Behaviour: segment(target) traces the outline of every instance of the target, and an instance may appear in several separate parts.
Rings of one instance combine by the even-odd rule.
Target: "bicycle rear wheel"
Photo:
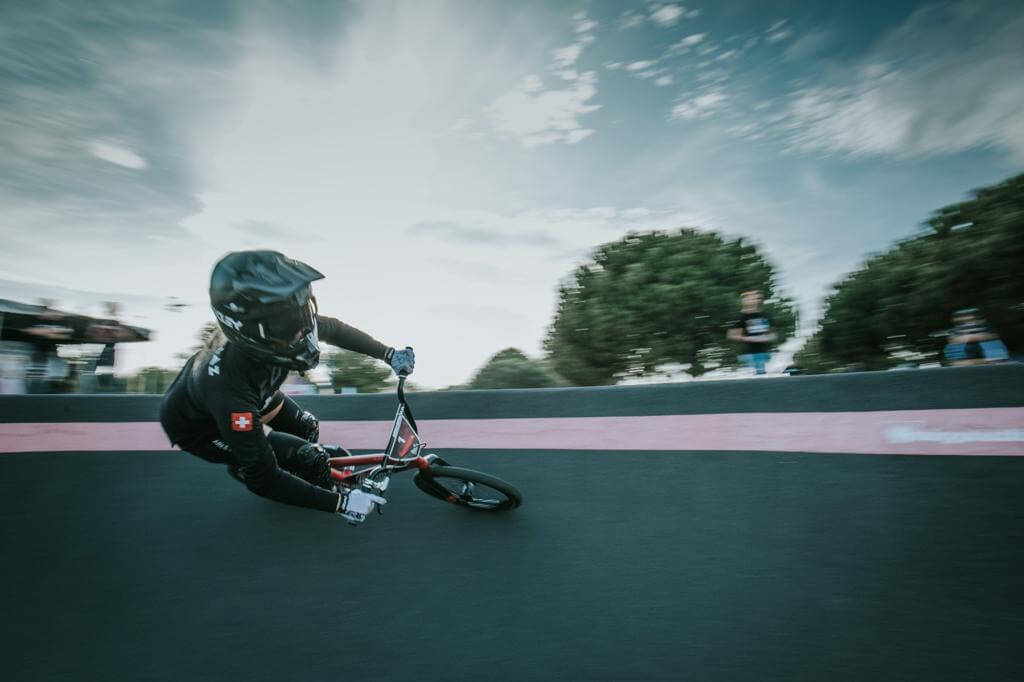
[[[472,509],[487,511],[499,511],[513,509],[521,505],[522,495],[514,486],[496,477],[478,471],[445,465],[434,465],[418,472],[414,479],[415,485],[427,494],[450,503]]]

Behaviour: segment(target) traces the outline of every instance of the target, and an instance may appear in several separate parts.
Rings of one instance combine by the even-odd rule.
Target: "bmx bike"
[[[421,490],[431,496],[457,506],[479,511],[497,512],[516,508],[521,504],[522,495],[515,487],[499,478],[474,470],[452,466],[435,454],[424,454],[425,443],[420,439],[415,420],[404,394],[405,376],[400,376],[397,389],[398,404],[388,443],[383,453],[329,457],[330,473],[337,487],[362,491],[383,498],[393,474],[416,469],[414,483]],[[364,520],[368,514],[346,513],[349,523],[354,525]],[[329,453],[348,452],[337,446],[323,446]],[[376,504],[376,512],[382,513],[381,505]]]

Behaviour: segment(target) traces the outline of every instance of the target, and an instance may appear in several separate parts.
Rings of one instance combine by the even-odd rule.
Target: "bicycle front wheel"
[[[445,465],[434,465],[418,472],[414,479],[415,485],[427,494],[450,503],[472,509],[487,511],[499,511],[513,509],[521,505],[522,495],[514,486],[496,477],[478,471]]]

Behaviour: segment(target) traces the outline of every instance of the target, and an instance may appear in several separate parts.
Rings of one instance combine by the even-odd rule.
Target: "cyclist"
[[[337,513],[359,521],[384,499],[359,490],[337,491],[330,476],[327,451],[318,444],[319,421],[279,390],[290,370],[307,371],[319,363],[319,340],[388,362],[396,373],[411,374],[416,360],[412,349],[397,350],[336,319],[319,315],[310,284],[325,276],[311,267],[275,251],[243,251],[226,254],[213,268],[209,296],[219,327],[202,349],[189,359],[168,390],[161,404],[161,423],[172,445],[207,461],[227,465],[229,472],[256,494],[284,503]],[[272,430],[265,435],[263,424]]]

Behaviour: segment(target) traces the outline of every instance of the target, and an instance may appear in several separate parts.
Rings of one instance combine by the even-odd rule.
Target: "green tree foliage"
[[[522,351],[515,348],[507,348],[494,355],[476,374],[469,383],[468,389],[539,388],[557,386],[560,382],[557,376],[541,361],[529,359]]]
[[[558,308],[544,345],[557,373],[578,385],[610,385],[623,376],[652,374],[662,365],[679,362],[693,377],[715,367],[736,365],[737,348],[725,340],[727,324],[738,317],[740,292],[760,288],[766,299],[763,309],[773,321],[779,344],[792,334],[795,326],[795,309],[790,300],[776,295],[775,272],[754,245],[741,239],[729,241],[717,234],[684,229],[673,232],[631,233],[622,239],[598,247],[592,261],[577,268],[570,281],[560,287]]]
[[[324,362],[330,369],[330,374],[333,390],[337,393],[341,391],[342,387],[354,387],[360,393],[372,393],[379,392],[388,387],[392,371],[388,367],[370,357],[351,351],[339,350],[327,356]]]
[[[144,367],[135,374],[125,378],[125,391],[135,393],[158,394],[164,394],[178,374],[178,370],[169,369],[158,367]]]
[[[958,308],[977,307],[1013,353],[1024,350],[1024,219],[1024,174],[990,187],[975,191],[971,200],[939,209],[925,224],[923,232],[874,257],[833,287],[819,331],[805,349],[795,355],[795,363],[811,372],[855,366],[871,369],[885,369],[907,360],[936,360],[945,344],[944,332],[950,328],[952,313]]]

